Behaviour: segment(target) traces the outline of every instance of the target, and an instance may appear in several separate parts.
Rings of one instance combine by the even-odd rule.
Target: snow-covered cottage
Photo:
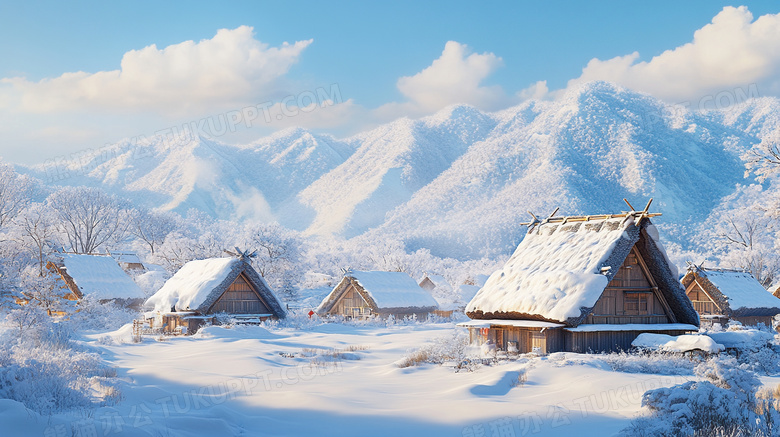
[[[353,319],[365,319],[375,315],[382,317],[393,316],[398,318],[409,316],[425,317],[439,308],[435,299],[425,290],[421,288],[413,278],[403,272],[365,271],[347,271],[343,278],[317,308],[316,312],[321,315],[338,315]]]
[[[145,296],[140,288],[117,263],[111,256],[105,255],[75,254],[56,254],[53,261],[48,262],[47,267],[50,271],[59,276],[58,281],[62,282],[62,287],[67,290],[63,297],[69,300],[78,300],[88,296],[102,302],[112,301],[133,308],[140,308]]]
[[[145,270],[145,266],[136,253],[131,251],[113,251],[109,253],[116,261],[125,271],[137,271],[141,272]]]
[[[419,286],[430,293],[437,302],[439,308],[433,311],[434,314],[443,317],[451,317],[453,312],[459,309],[462,310],[466,302],[461,302],[460,297],[453,289],[446,279],[442,275],[430,274],[425,274],[424,278],[419,282]]]
[[[768,327],[772,327],[772,320],[775,315],[780,314],[780,300],[762,286],[751,274],[741,271],[721,269],[706,269],[700,266],[692,265],[682,280],[687,295],[692,302],[694,308],[699,314],[703,324],[710,325],[714,323],[726,324],[730,320],[735,320],[745,325],[757,325],[761,322]]]
[[[631,212],[611,215],[548,218],[542,221],[533,218],[525,237],[505,265],[493,274],[466,307],[466,313],[473,320],[461,324],[469,329],[472,344],[491,342],[500,350],[515,349],[522,353],[533,351],[548,353],[563,351],[577,352],[626,350],[640,333],[649,332],[678,335],[698,329],[699,320],[678,279],[676,268],[671,264],[658,240],[658,231],[648,218],[659,215],[631,209]]]
[[[145,306],[154,309],[146,315],[152,328],[160,328],[165,332],[194,333],[202,324],[215,322],[217,314],[224,313],[235,318],[244,319],[248,321],[260,321],[272,318],[286,318],[286,312],[282,303],[264,280],[253,268],[244,254],[236,257],[197,260],[188,262],[153,295],[146,301]]]

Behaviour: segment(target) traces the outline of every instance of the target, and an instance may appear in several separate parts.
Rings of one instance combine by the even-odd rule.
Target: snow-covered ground
[[[141,343],[131,343],[129,326],[110,334],[94,334],[81,337],[85,347],[92,348],[111,366],[116,368],[122,398],[115,405],[42,417],[11,400],[0,400],[2,435],[25,436],[228,436],[298,436],[302,435],[375,436],[419,435],[437,436],[612,435],[627,427],[632,419],[643,413],[640,400],[647,390],[679,384],[695,377],[670,366],[656,366],[662,374],[616,372],[603,356],[561,353],[478,366],[475,371],[455,371],[452,366],[431,364],[402,368],[397,365],[408,352],[437,338],[452,336],[459,329],[452,323],[399,324],[390,326],[334,324],[315,324],[300,329],[272,327],[207,327],[195,336],[158,339],[145,337]],[[779,381],[764,377],[764,383],[773,386]],[[342,354],[327,353],[335,349]]]

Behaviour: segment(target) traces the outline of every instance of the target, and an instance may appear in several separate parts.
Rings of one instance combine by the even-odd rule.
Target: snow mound
[[[692,334],[677,336],[671,336],[663,334],[643,333],[638,336],[632,343],[633,347],[670,352],[686,352],[696,350],[712,353],[718,353],[724,351],[725,347],[706,335]]]
[[[775,339],[773,334],[755,329],[745,329],[737,331],[708,332],[707,335],[718,343],[723,345],[727,348],[740,349],[757,349],[771,343]]]

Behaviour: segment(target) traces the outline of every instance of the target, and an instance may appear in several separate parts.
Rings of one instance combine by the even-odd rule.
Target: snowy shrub
[[[456,371],[464,370],[473,371],[477,366],[477,361],[469,352],[470,348],[468,334],[460,331],[455,331],[451,337],[442,337],[434,339],[433,342],[422,347],[408,352],[397,364],[398,367],[404,368],[421,365],[426,363],[433,364],[443,364],[447,362],[454,362]]]
[[[756,376],[744,365],[739,364],[735,358],[721,355],[696,366],[695,374],[705,380],[693,381],[671,387],[651,390],[644,394],[642,404],[652,412],[651,416],[637,419],[622,434],[629,436],[709,436],[713,435],[732,436],[774,435],[773,425],[780,417],[771,403],[760,400],[756,395],[760,382]]]
[[[651,352],[633,353],[628,353],[624,352],[605,354],[598,358],[603,361],[615,371],[630,373],[641,373],[671,375],[692,375],[696,362],[690,357],[686,357],[678,354],[650,351]]]
[[[83,299],[79,300],[74,311],[69,316],[68,320],[75,330],[86,330],[113,331],[133,321],[138,316],[138,312],[111,302],[101,302],[86,295]]]
[[[0,339],[0,397],[14,400],[23,403],[26,407],[39,413],[48,415],[63,411],[79,408],[90,408],[95,406],[94,396],[102,397],[99,404],[116,401],[120,396],[112,382],[112,378],[116,376],[115,371],[105,366],[98,355],[73,349],[70,340],[70,325],[62,323],[54,323],[47,317],[33,328],[26,329],[21,337],[16,336],[16,326],[11,325],[15,322],[10,315],[11,323],[7,320],[2,328]]]

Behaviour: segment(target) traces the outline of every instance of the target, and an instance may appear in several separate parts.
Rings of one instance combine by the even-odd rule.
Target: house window
[[[624,295],[624,313],[627,315],[645,315],[649,314],[649,293],[627,292]]]

